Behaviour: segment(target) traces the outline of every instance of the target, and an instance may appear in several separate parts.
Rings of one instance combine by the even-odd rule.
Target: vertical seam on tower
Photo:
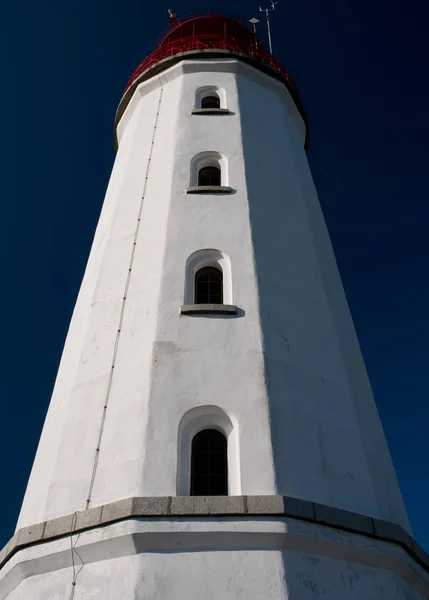
[[[113,379],[113,375],[116,362],[120,336],[122,328],[125,310],[125,306],[127,298],[135,255],[135,251],[139,233],[142,211],[147,188],[148,179],[153,151],[160,110],[163,94],[163,86],[160,77],[160,92],[154,126],[149,152],[146,171],[136,224],[126,280],[122,301],[121,309],[112,358],[107,389],[103,407],[102,414],[95,453],[90,483],[87,496],[85,509],[88,509],[92,499],[92,495],[98,466],[100,450],[106,416],[107,409],[110,397]]]

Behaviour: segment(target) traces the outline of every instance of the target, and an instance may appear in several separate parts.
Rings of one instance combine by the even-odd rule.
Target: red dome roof
[[[197,16],[190,16],[173,21],[170,26],[159,40],[154,51],[138,66],[127,85],[127,89],[142,75],[161,61],[174,56],[213,50],[245,57],[253,64],[258,63],[283,80],[291,87],[296,88],[288,73],[277,60],[270,55],[260,40],[256,40],[253,31],[242,23],[231,18],[211,13]]]
[[[139,83],[161,72],[181,60],[197,58],[222,58],[235,57],[251,65],[284,83],[291,95],[298,110],[306,123],[306,149],[308,145],[308,129],[306,116],[295,85],[292,79],[284,67],[266,50],[262,41],[256,38],[252,29],[240,21],[223,15],[211,13],[193,15],[178,19],[174,18],[167,29],[158,41],[154,50],[137,68],[128,83],[116,115],[115,124],[115,141],[116,139],[116,125],[119,121],[135,89]]]

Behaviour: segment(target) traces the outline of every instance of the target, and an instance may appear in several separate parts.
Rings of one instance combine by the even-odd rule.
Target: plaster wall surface
[[[18,528],[84,509],[89,496],[91,507],[131,496],[166,496],[184,492],[177,478],[180,456],[179,423],[188,410],[216,406],[234,423],[234,445],[228,450],[237,454],[234,470],[230,474],[230,494],[283,494],[343,508],[398,523],[410,529],[367,377],[303,146],[301,127],[285,87],[267,75],[235,60],[186,60],[139,86],[119,125],[119,149],[67,339],[53,395],[18,524]],[[179,315],[184,296],[187,258],[203,249],[216,249],[229,258],[236,315]],[[190,182],[192,157],[207,151],[221,154],[231,195],[187,195]],[[197,90],[208,85],[221,89],[230,115],[192,115]],[[101,422],[103,426],[95,476],[90,487]]]
[[[429,598],[429,577],[400,547],[368,538],[291,519],[266,518],[260,519],[230,517],[219,519],[143,519],[119,523],[23,550],[13,557],[3,569],[0,581],[0,600],[56,600],[70,597],[74,580],[74,600],[98,599],[109,600],[146,600],[154,598],[174,599],[207,597],[214,600],[231,598],[310,600],[326,597],[335,600],[360,600],[364,597],[373,600],[417,600]],[[71,553],[71,542],[75,545],[74,568]]]
[[[108,600],[147,600],[155,598],[178,600],[185,598],[206,598],[210,600],[231,600],[235,598],[281,600],[311,600],[325,597],[335,600],[360,600],[364,597],[373,600],[384,600],[389,597],[398,600],[420,600],[421,596],[398,578],[376,569],[344,563],[336,566],[332,560],[278,551],[218,551],[214,553],[209,550],[193,554],[176,552],[164,555],[154,553],[146,555],[108,560],[91,565],[80,575],[74,596],[75,600],[99,599]],[[70,594],[70,571],[64,569],[53,574],[41,575],[26,580],[15,590],[7,596],[7,600],[27,600],[32,597],[41,600],[62,600]],[[294,577],[284,576],[283,558]]]
[[[142,98],[121,141],[87,266],[66,341],[54,391],[18,523],[18,527],[84,508],[88,494],[104,403],[106,399],[112,362],[133,245],[133,241],[144,184],[160,93],[158,88],[154,93]],[[144,338],[137,350],[133,346],[134,336],[125,352],[128,356],[126,376],[121,378],[122,386],[112,391],[117,403],[123,403],[124,419],[115,423],[117,443],[110,458],[111,470],[108,485],[114,498],[124,497],[140,489],[146,422],[145,396],[149,395],[152,347],[156,324],[157,303],[162,272],[161,264],[165,242],[165,229],[171,184],[168,165],[174,163],[174,107],[180,84],[178,79],[172,86],[171,95],[165,98],[162,106],[165,127],[158,134],[152,160],[163,165],[161,177],[154,176],[148,183],[140,241],[148,259],[139,276],[140,290],[135,289],[137,313],[128,305],[126,318],[131,329],[135,319],[139,319],[139,332],[144,331]],[[121,465],[122,480],[114,481],[118,461]],[[124,480],[129,483],[121,489]]]
[[[249,79],[239,76],[238,84],[247,194],[259,298],[259,314],[263,339],[265,368],[270,406],[271,435],[278,493],[319,501],[397,522],[410,529],[391,459],[378,415],[325,223],[300,136],[279,97],[261,86],[255,87]]]

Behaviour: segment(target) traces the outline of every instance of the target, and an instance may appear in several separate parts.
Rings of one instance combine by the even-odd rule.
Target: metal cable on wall
[[[164,88],[162,84],[161,77],[159,77],[160,85],[160,91],[149,153],[141,198],[138,212],[131,253],[128,268],[124,291],[122,299],[121,308],[112,357],[108,383],[103,407],[91,475],[85,507],[85,511],[90,507],[100,454],[100,449],[111,391],[120,337],[122,329],[125,311],[125,307],[128,294],[138,238],[143,207],[146,194],[148,180],[153,152]],[[84,567],[84,563],[76,548],[80,536],[79,534],[73,543],[73,532],[75,528],[78,511],[73,514],[73,522],[70,537],[70,544],[72,568],[72,582],[69,599],[70,600],[74,599],[78,576]],[[76,556],[81,564],[77,569]]]
[[[100,447],[102,439],[107,409],[110,397],[119,343],[123,322],[126,303],[134,261],[136,246],[138,238],[144,201],[146,193],[149,174],[159,117],[163,94],[163,86],[160,78],[160,91],[157,109],[150,148],[142,194],[137,219],[133,240],[126,281],[122,301],[121,309],[112,358],[108,384],[104,403],[95,453],[90,483],[87,496],[85,510],[89,508],[91,502],[93,489],[95,481],[99,459]]]
[[[80,536],[80,534],[78,534],[75,541],[73,543],[73,534],[76,527],[77,516],[78,512],[74,512],[72,519],[72,523],[70,537],[70,544],[72,567],[72,585],[69,600],[74,600],[75,592],[77,581],[78,576],[84,567],[84,563],[79,553],[76,549],[76,546]],[[76,563],[76,556],[81,563],[78,569]]]

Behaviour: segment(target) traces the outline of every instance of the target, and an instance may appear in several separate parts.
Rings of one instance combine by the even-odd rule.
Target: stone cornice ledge
[[[230,186],[216,185],[198,185],[194,186],[191,186],[186,189],[186,194],[230,194],[234,191]]]
[[[230,109],[218,108],[201,108],[197,109],[193,109],[191,112],[192,115],[229,115],[232,113],[228,110]]]
[[[274,516],[295,518],[371,537],[400,545],[429,573],[429,556],[411,536],[400,525],[348,511],[291,497],[271,495],[269,496],[213,496],[190,497],[186,496],[168,497],[133,497],[54,519],[18,530],[0,553],[0,568],[19,550],[62,537],[129,519],[153,517],[157,518],[198,517],[231,517],[235,516],[270,517]]]
[[[182,305],[180,311],[182,315],[217,314],[222,314],[233,315],[237,314],[237,308],[235,305],[219,304],[185,304],[187,305]]]

